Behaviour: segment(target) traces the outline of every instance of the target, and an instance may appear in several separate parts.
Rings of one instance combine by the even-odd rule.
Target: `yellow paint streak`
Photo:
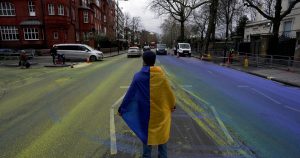
[[[117,83],[127,72],[126,70],[133,66],[133,62],[129,62],[126,66],[123,66],[111,73],[109,77],[98,84],[100,85],[95,86],[95,90],[93,91],[73,108],[71,111],[62,118],[60,123],[54,125],[46,132],[38,138],[29,146],[16,156],[22,158],[45,157],[54,157],[50,155],[55,155],[55,149],[64,144],[56,144],[59,142],[71,142],[75,143],[73,148],[80,147],[80,150],[85,150],[83,149],[88,147],[80,144],[76,144],[76,142],[86,142],[85,138],[79,138],[77,133],[75,132],[79,129],[86,130],[81,128],[86,127],[91,127],[95,126],[95,122],[88,121],[88,118],[95,117],[100,118],[104,116],[99,115],[93,116],[93,115],[97,109],[101,108],[101,101],[97,102],[99,96],[106,94],[107,96],[107,91],[102,91],[104,90],[113,89],[115,83]],[[62,157],[70,155],[67,150],[65,155],[61,155]],[[105,112],[101,113],[109,114],[109,109]],[[103,121],[99,120],[99,123],[106,123]],[[85,155],[76,155],[79,157],[83,157]],[[71,155],[77,152],[74,150]],[[105,131],[101,131],[102,133]]]

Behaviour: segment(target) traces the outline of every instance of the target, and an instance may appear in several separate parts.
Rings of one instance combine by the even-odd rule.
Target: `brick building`
[[[0,48],[48,48],[57,43],[85,43],[94,46],[93,34],[101,34],[106,35],[112,39],[115,39],[115,25],[114,27],[115,16],[114,1],[110,0],[4,0],[0,2]]]

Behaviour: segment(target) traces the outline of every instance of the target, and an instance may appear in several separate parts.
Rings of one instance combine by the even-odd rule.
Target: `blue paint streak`
[[[289,109],[284,106],[288,106],[296,109],[300,109],[300,89],[298,88],[284,86],[278,83],[242,72],[192,58],[178,58],[167,56],[158,56],[158,60],[165,66],[168,71],[175,75],[179,84],[192,85],[191,90],[196,94],[202,97],[214,106],[220,115],[226,126],[234,132],[232,134],[237,136],[248,145],[253,146],[256,153],[261,157],[296,157],[300,155],[300,113]],[[264,96],[253,91],[252,88],[280,102],[282,104],[277,104]],[[239,88],[238,85],[245,85],[250,88]]]

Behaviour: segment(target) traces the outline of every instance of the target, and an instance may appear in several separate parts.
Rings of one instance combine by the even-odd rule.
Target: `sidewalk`
[[[37,56],[32,59],[28,61],[33,65],[31,66],[38,67],[42,67],[46,66],[53,65],[52,62],[52,57],[50,56]],[[18,67],[18,58],[14,58],[16,59],[8,60],[0,60],[0,66],[13,67]],[[119,54],[118,52],[104,53],[104,58],[107,58],[119,55],[121,55],[127,52],[126,50],[124,51],[119,51]],[[83,60],[74,61],[66,61],[66,65],[60,66],[52,66],[55,67],[62,67],[69,66],[73,64],[75,64],[75,65],[82,62],[86,62]]]
[[[298,87],[300,87],[300,73],[298,72],[296,72],[285,70],[273,68],[266,68],[248,67],[247,69],[241,66],[229,65],[228,67],[241,71],[247,72],[247,73],[251,74],[268,79],[285,84],[286,85]]]

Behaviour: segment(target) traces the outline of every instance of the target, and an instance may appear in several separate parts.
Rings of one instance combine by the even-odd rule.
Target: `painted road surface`
[[[125,158],[141,156],[142,144],[116,113],[118,107],[128,87],[135,72],[139,71],[142,65],[142,58],[126,58],[126,54],[90,64],[81,64],[72,68],[34,68],[26,70],[15,68],[0,68],[0,157],[39,158],[67,157],[73,158],[108,157]],[[169,157],[174,158],[223,157],[294,157],[298,155],[299,141],[299,100],[299,89],[285,87],[273,82],[207,63],[201,62],[192,58],[177,58],[170,56],[158,56],[158,65],[162,66],[166,72],[177,98],[176,102],[178,109],[172,116],[172,123],[171,138],[168,144]]]
[[[219,66],[211,63],[192,58],[179,58],[168,56],[159,56],[158,60],[165,68],[175,82],[179,85],[189,85],[184,88],[204,102],[198,106],[208,106],[213,107],[235,141],[236,139],[244,144],[258,157],[268,157],[272,158],[279,157],[299,157],[300,153],[300,88],[288,87],[278,83],[238,71]]]
[[[126,58],[126,54],[116,57],[108,58],[103,61],[90,64],[81,64],[72,68],[40,68],[34,67],[30,69],[8,68],[0,67],[0,86],[1,90],[0,101],[0,157],[11,158],[50,158],[57,157],[61,158],[110,157],[141,157],[142,144],[117,114],[116,111],[130,83],[133,76],[142,66],[142,58]],[[180,86],[172,81],[172,86],[176,93],[178,110],[173,114],[172,133],[171,139],[168,145],[170,157],[178,158],[187,157],[239,157],[252,156],[250,150],[240,142],[231,142],[222,123],[211,110],[199,106],[202,102],[188,93]]]

